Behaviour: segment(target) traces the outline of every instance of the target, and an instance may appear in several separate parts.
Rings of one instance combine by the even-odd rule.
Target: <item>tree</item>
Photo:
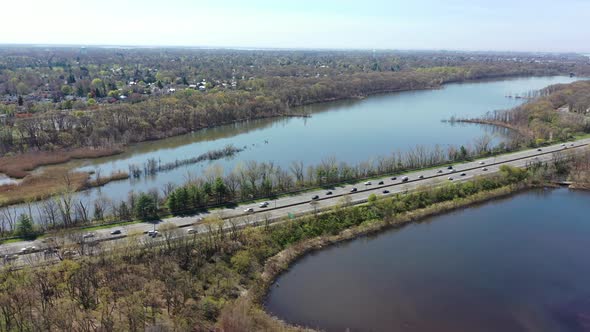
[[[148,220],[156,218],[157,216],[156,202],[152,196],[144,193],[141,193],[136,204],[135,209],[135,214],[137,218],[144,220]]]
[[[217,203],[220,204],[222,203],[224,199],[227,192],[227,189],[225,184],[222,178],[221,177],[217,177],[214,183],[213,190],[216,193],[217,197]]]
[[[21,214],[18,219],[17,223],[16,232],[17,235],[24,238],[32,238],[36,235],[34,230],[34,226],[30,217],[29,216],[25,214]]]

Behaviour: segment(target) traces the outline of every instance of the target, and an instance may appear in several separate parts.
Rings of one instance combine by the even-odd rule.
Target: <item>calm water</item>
[[[377,95],[361,100],[340,101],[305,107],[305,111],[311,113],[311,118],[279,118],[258,120],[203,130],[190,134],[152,142],[147,142],[131,146],[125,154],[92,160],[80,160],[69,163],[71,167],[83,170],[100,170],[103,176],[118,170],[128,171],[129,164],[143,165],[148,159],[155,158],[163,163],[194,157],[211,150],[222,148],[229,144],[247,149],[230,159],[199,163],[182,167],[150,177],[115,182],[77,194],[79,199],[91,202],[100,196],[116,201],[125,200],[130,190],[147,191],[153,188],[160,189],[168,182],[178,184],[186,182],[189,173],[198,176],[214,165],[228,172],[241,163],[252,160],[263,162],[271,161],[285,168],[293,161],[303,161],[305,165],[317,164],[327,157],[335,157],[339,160],[354,163],[400,151],[405,151],[418,145],[427,146],[469,145],[473,140],[486,134],[497,135],[492,128],[475,125],[451,125],[440,121],[454,116],[479,116],[488,111],[514,107],[525,100],[505,98],[509,95],[523,94],[552,84],[571,82],[576,78],[558,76],[548,77],[519,78],[446,85],[440,90],[415,91]],[[495,135],[495,142],[503,138]]]
[[[335,156],[338,160],[354,163],[396,151],[403,151],[420,145],[431,146],[438,144],[442,146],[468,144],[487,133],[493,135],[488,129],[475,125],[452,126],[440,121],[454,116],[479,116],[488,111],[513,107],[524,101],[504,97],[510,94],[520,94],[545,87],[551,84],[569,82],[575,79],[560,77],[515,78],[506,80],[446,85],[443,90],[415,91],[372,96],[363,100],[351,100],[328,103],[306,107],[306,111],[311,112],[312,118],[279,118],[258,120],[210,129],[161,141],[138,144],[122,155],[75,163],[83,169],[90,170],[100,168],[103,175],[118,170],[128,171],[128,164],[143,164],[147,159],[154,158],[166,162],[192,157],[230,144],[248,148],[231,159],[208,162],[183,167],[140,181],[126,181],[109,184],[101,190],[110,197],[128,193],[129,189],[144,190],[154,187],[159,187],[168,182],[181,183],[185,181],[188,172],[200,174],[212,164],[221,165],[227,172],[243,161],[273,161],[277,164],[286,167],[293,161],[302,161],[307,165],[316,164],[328,157]]]
[[[428,219],[424,222],[385,232],[370,238],[362,238],[317,252],[300,260],[272,286],[265,304],[269,312],[291,323],[343,332],[347,327],[354,331],[590,331],[590,219],[589,215],[590,193],[558,189],[531,191],[503,200]]]

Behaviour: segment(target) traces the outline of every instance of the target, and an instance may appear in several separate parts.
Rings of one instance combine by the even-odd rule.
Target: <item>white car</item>
[[[483,170],[481,171],[486,171],[489,169],[485,167],[481,169]]]
[[[482,165],[486,163],[484,161],[480,161],[479,164]]]
[[[187,233],[190,234],[195,234],[199,232],[197,230],[193,228],[189,228],[188,230],[187,228]]]
[[[254,208],[251,207],[246,209],[243,211],[246,213],[252,213],[254,212]]]
[[[263,202],[259,204],[260,209],[261,208],[265,208],[268,207],[269,203],[267,202]]]
[[[147,232],[148,236],[153,237],[157,237],[159,233],[157,230],[151,230]]]
[[[368,181],[363,184],[367,185],[371,185],[373,183],[370,181]]]

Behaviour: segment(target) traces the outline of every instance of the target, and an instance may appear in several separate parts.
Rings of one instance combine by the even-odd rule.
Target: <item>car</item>
[[[384,181],[379,181],[378,185],[383,185],[384,183]]]
[[[370,181],[368,181],[363,184],[367,185],[372,185],[372,182]]]
[[[392,177],[391,180],[397,180],[397,177]]]
[[[564,143],[562,143],[561,146],[564,147],[567,145]]]
[[[449,170],[453,169],[453,167],[454,166],[450,165],[446,168]]]
[[[424,175],[420,175],[419,178],[420,179],[424,179]]]
[[[484,161],[480,161],[479,164],[482,165],[486,163]]]
[[[63,255],[64,258],[68,258],[72,257],[76,255],[76,252],[71,250],[68,250],[64,251],[62,255]]]
[[[574,146],[574,143],[571,143],[570,146]]]
[[[390,191],[386,189],[382,191],[383,194],[387,194],[391,192]]]
[[[465,174],[464,172],[459,175],[461,176],[466,176],[466,172]]]
[[[8,255],[4,255],[4,260],[7,261],[12,261],[17,259],[18,257],[17,255],[13,254],[6,254]]]
[[[188,234],[195,234],[199,232],[195,229],[193,228],[188,228],[187,231]]]
[[[538,148],[537,151],[539,151],[539,152],[543,150],[540,148]]]
[[[354,187],[349,191],[352,193],[357,192],[357,189],[358,188]]]
[[[269,206],[269,203],[267,202],[263,202],[259,204],[260,209],[261,208],[265,208]]]
[[[43,251],[46,255],[54,254],[58,252],[58,249],[56,248],[48,248]]]
[[[123,232],[119,229],[118,229],[111,231],[111,233],[109,234],[113,235],[117,235],[122,233]]]
[[[482,167],[482,171],[488,171],[488,168],[484,167],[483,169]]]
[[[318,195],[314,195],[313,197],[312,195],[312,200],[318,200],[319,198],[319,196]]]
[[[328,191],[327,190],[326,195],[332,195],[333,194],[332,191]]]
[[[408,182],[409,181],[409,177],[407,176],[405,176],[402,178],[402,182]]]
[[[83,238],[86,239],[95,237],[96,236],[92,233],[87,233],[83,235]]]
[[[448,177],[448,180],[452,181],[453,179],[453,177]]]
[[[451,169],[450,173],[453,173],[457,171],[456,169]]]
[[[244,210],[245,213],[250,213],[254,212],[254,208],[251,207]]]
[[[439,174],[443,173],[443,170],[438,170],[437,173]]]
[[[159,232],[156,230],[151,230],[147,232],[147,235],[151,237],[155,237],[154,238],[158,236]]]

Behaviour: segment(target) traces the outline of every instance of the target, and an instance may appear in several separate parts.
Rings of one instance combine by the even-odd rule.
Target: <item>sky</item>
[[[145,46],[178,46],[268,48],[377,49],[422,49],[566,52],[590,52],[590,0],[318,0],[36,0],[2,0],[0,7],[0,44],[140,45]]]

